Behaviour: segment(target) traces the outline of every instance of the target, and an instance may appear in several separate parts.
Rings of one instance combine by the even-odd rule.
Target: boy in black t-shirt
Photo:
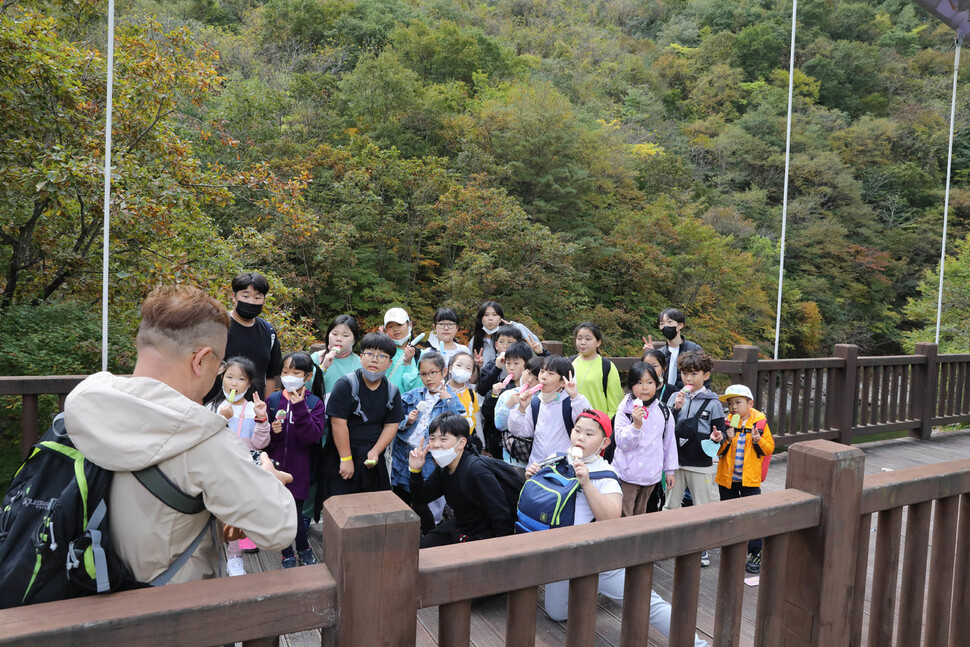
[[[395,436],[400,422],[405,419],[400,393],[384,376],[397,349],[392,339],[382,333],[370,333],[360,341],[361,368],[340,378],[333,387],[326,407],[332,429],[325,450],[323,478],[327,484],[326,496],[391,489],[383,453]]]

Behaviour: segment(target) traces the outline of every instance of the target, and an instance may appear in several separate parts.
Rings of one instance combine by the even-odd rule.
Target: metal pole
[[[955,109],[959,65],[963,35],[957,37],[955,54],[951,102],[946,181],[940,267],[939,276],[938,299],[936,322],[935,343],[939,345],[940,335],[943,288],[947,234],[950,185],[952,161],[952,150],[954,135]]]
[[[103,241],[102,328],[102,371],[106,371],[108,363],[108,295],[109,273],[110,213],[111,155],[113,81],[114,43],[114,0],[109,0],[108,13],[107,75],[105,146],[104,189],[104,205],[103,220],[104,224]]]
[[[792,116],[794,70],[797,6],[797,0],[793,0],[791,36],[790,55],[786,139],[782,221],[780,248],[780,257],[778,287],[776,307],[776,320],[774,346],[774,360],[779,358],[779,348],[784,268],[788,197],[790,165],[791,132]]]

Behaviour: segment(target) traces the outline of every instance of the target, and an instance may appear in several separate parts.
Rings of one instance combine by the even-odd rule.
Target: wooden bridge
[[[0,611],[0,645],[216,645],[242,640],[248,645],[278,644],[280,634],[291,644],[323,641],[327,645],[403,644],[480,645],[691,645],[695,629],[718,645],[965,645],[970,626],[970,459],[939,463],[938,459],[968,456],[970,433],[930,433],[933,426],[970,421],[969,355],[937,356],[934,345],[922,345],[915,356],[867,358],[842,345],[832,358],[757,361],[756,348],[736,347],[733,359],[716,363],[721,379],[749,384],[789,452],[774,459],[763,496],[552,531],[418,551],[418,518],[389,493],[336,497],[327,502],[318,547],[323,565]],[[29,446],[37,432],[37,395],[67,393],[78,378],[0,378],[0,395],[20,395],[24,400],[24,443]],[[569,623],[552,623],[538,608],[542,584],[570,579]],[[596,598],[596,572],[625,566],[627,598],[622,606]],[[672,636],[666,642],[647,626],[650,587],[673,603]],[[757,587],[744,584],[746,540],[764,536],[763,569]],[[870,433],[906,430],[912,438],[879,443],[869,454],[825,439],[848,441]],[[700,551],[718,547],[710,569],[700,569]],[[249,560],[251,570],[276,564],[274,554]]]

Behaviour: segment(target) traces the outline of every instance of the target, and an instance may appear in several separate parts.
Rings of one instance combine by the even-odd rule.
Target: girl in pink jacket
[[[661,381],[652,365],[638,361],[627,373],[627,393],[617,409],[614,435],[616,447],[612,465],[619,477],[623,494],[622,515],[627,516],[644,513],[651,494],[664,473],[667,488],[672,487],[674,478],[673,474],[679,467],[674,427],[675,423],[674,417],[656,395]]]

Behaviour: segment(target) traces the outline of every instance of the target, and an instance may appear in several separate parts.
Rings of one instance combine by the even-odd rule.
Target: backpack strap
[[[572,416],[571,398],[567,397],[562,402],[562,412],[564,427],[568,436],[571,436],[571,432],[574,426],[574,422]],[[538,421],[539,409],[541,401],[537,395],[531,400],[531,410],[534,429]]]
[[[605,357],[601,355],[602,384],[602,388],[605,397],[607,394],[609,376],[614,364]]]
[[[590,479],[597,479],[610,478],[616,480],[617,482],[621,481],[615,471],[609,470],[601,470],[603,471],[590,472],[588,475]]]
[[[270,338],[270,342],[269,347],[270,353],[272,353],[272,349],[276,342],[277,337],[276,332],[273,326],[269,322],[264,319],[257,317],[257,321],[260,321],[265,331],[269,334]]]
[[[188,561],[198,548],[208,531],[211,531],[211,535],[216,546],[219,546],[216,530],[216,521],[215,517],[210,515],[210,519],[203,527],[190,545],[186,549],[164,572],[160,574],[148,583],[153,587],[166,585],[171,580]],[[220,566],[218,575],[221,576],[221,564]]]
[[[192,515],[201,513],[206,509],[201,494],[195,497],[188,496],[160,470],[156,464],[145,469],[133,472],[132,475],[153,495],[160,501],[169,507],[183,514]]]
[[[356,370],[346,375],[351,387],[351,396],[356,405],[355,415],[359,415],[364,422],[368,422],[367,415],[363,412],[359,395],[360,387],[360,383]],[[388,389],[388,401],[386,405],[387,410],[392,410],[394,399],[398,392],[398,388],[385,377],[381,378],[386,382]]]

